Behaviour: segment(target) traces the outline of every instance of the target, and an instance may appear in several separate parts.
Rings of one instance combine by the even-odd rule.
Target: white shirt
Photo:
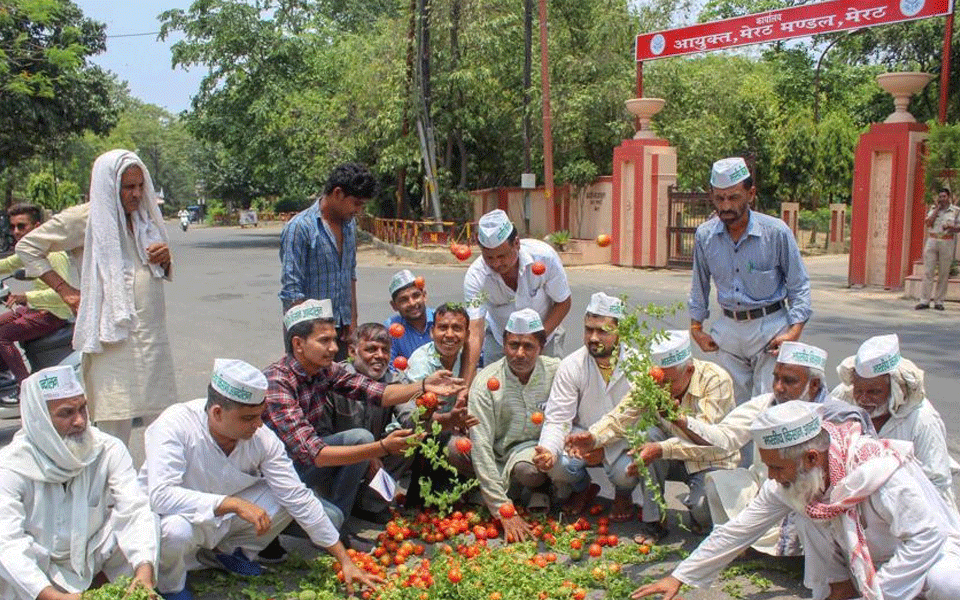
[[[140,473],[140,484],[147,490],[153,510],[161,516],[176,514],[182,516],[195,525],[217,525],[234,515],[215,516],[214,511],[227,496],[234,495],[263,480],[281,505],[300,524],[316,545],[329,548],[339,540],[339,535],[317,498],[299,479],[282,443],[273,431],[266,427],[260,427],[250,440],[239,440],[230,455],[226,455],[210,434],[204,397],[167,408],[145,431],[146,459]]]
[[[587,429],[616,407],[632,388],[631,384],[620,368],[624,360],[619,360],[610,378],[609,383],[605,382],[594,357],[590,355],[585,345],[561,361],[554,378],[545,409],[543,428],[540,435],[539,444],[554,453],[557,458],[563,450],[565,438],[573,428]],[[610,463],[614,460],[628,447],[626,440],[620,440],[605,446],[605,456]]]
[[[92,580],[73,571],[70,562],[71,534],[74,528],[68,508],[72,504],[73,493],[72,480],[65,484],[37,481],[0,467],[0,576],[23,598],[36,598],[42,590],[53,582],[71,593],[87,590]],[[87,546],[91,551],[107,543],[110,536],[116,534],[118,546],[133,568],[145,563],[155,564],[159,550],[158,527],[146,497],[138,484],[130,455],[120,441],[104,434],[104,446],[99,457],[87,467],[94,473],[88,496],[89,540]],[[50,568],[45,573],[31,557],[37,555],[37,546],[50,557]]]
[[[467,312],[471,320],[486,318],[487,325],[498,344],[502,345],[502,335],[509,317],[513,312],[525,308],[532,308],[544,319],[554,304],[567,300],[571,294],[565,271],[559,256],[553,248],[544,242],[532,239],[521,239],[520,243],[517,287],[516,292],[507,286],[500,275],[489,268],[481,255],[472,263],[464,277],[464,294]],[[531,269],[534,262],[541,262],[547,268],[542,275],[534,275]]]

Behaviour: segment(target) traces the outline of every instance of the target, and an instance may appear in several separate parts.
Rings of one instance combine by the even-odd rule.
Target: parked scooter
[[[70,365],[79,370],[81,354],[73,350],[72,343],[74,325],[72,322],[49,334],[21,344],[32,373],[55,365]],[[19,385],[11,373],[7,372],[0,375],[0,419],[14,419],[20,417],[19,405],[16,401],[19,391]],[[29,280],[22,268],[0,280],[0,302],[5,302],[11,293],[6,283],[9,279]]]

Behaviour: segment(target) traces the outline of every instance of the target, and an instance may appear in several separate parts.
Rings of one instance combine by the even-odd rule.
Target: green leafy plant
[[[956,192],[958,188],[958,170],[960,170],[960,124],[947,124],[941,125],[931,121],[930,126],[930,135],[926,142],[927,153],[924,161],[926,185],[927,190],[935,190],[948,182],[950,188]]]
[[[569,243],[571,238],[568,230],[561,230],[548,234],[545,238],[560,251],[564,251]]]
[[[81,596],[82,600],[150,600],[153,596],[153,592],[141,586],[134,588],[128,595],[127,591],[131,583],[131,579],[126,577],[119,577],[116,581],[108,583],[102,587],[84,592]]]
[[[414,434],[424,436],[420,442],[410,446],[404,452],[404,456],[409,458],[418,452],[437,470],[446,470],[456,477],[459,472],[448,460],[446,452],[439,442],[442,429],[440,423],[424,419],[429,410],[423,406],[418,406],[418,416],[414,429]],[[427,476],[422,476],[418,479],[420,486],[420,492],[426,506],[436,507],[442,516],[449,513],[453,506],[462,499],[464,495],[480,483],[474,478],[463,480],[458,480],[452,489],[437,491],[433,489],[431,480]]]

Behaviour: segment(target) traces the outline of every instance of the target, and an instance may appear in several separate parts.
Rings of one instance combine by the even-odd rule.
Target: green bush
[[[799,229],[806,230],[827,231],[830,225],[831,213],[829,207],[822,207],[815,211],[809,210],[800,210],[798,221]]]

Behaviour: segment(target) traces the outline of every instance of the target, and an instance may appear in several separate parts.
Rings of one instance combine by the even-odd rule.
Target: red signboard
[[[639,35],[636,42],[636,60],[642,61],[726,48],[814,35],[945,15],[953,11],[953,0],[831,0],[680,28]]]

